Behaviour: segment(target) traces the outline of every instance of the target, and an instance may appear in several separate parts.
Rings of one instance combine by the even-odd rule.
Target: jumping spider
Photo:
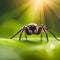
[[[32,35],[33,34],[37,35],[41,34],[41,41],[42,39],[42,30],[45,32],[47,41],[48,43],[48,35],[46,31],[50,32],[54,37],[55,39],[59,41],[59,39],[57,39],[57,38],[50,29],[49,29],[41,24],[38,28],[37,25],[38,24],[33,23],[29,24],[27,26],[23,26],[16,34],[11,37],[11,39],[15,37],[18,33],[20,33],[19,42],[21,39],[22,33],[25,32],[25,36],[27,40],[27,35]]]

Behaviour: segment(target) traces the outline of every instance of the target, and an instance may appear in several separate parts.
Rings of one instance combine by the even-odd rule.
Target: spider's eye
[[[35,30],[34,33],[38,33],[38,30]]]
[[[32,31],[32,30],[29,30],[30,34],[34,33]]]

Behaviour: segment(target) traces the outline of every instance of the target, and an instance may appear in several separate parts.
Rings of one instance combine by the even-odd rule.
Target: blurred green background
[[[40,3],[37,3],[40,1],[36,0],[0,0],[0,38],[9,38],[18,31],[21,27],[30,23],[37,23],[38,27],[40,24],[43,24],[53,31],[53,32],[56,36],[60,37],[60,0],[52,0],[54,1],[50,0],[41,0],[44,2]],[[19,36],[18,34],[17,38]]]

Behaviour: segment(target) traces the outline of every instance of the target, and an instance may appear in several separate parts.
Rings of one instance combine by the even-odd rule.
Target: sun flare
[[[37,19],[37,20],[41,19],[40,21],[42,24],[44,19],[43,16],[44,18],[43,14],[44,16],[43,11],[43,6],[45,2],[43,1],[45,0],[33,0],[32,3],[32,5],[30,9],[29,10],[29,16],[31,19],[33,21]]]
[[[23,8],[29,7],[29,8],[25,10],[24,14],[21,16],[25,16],[26,19],[24,20],[31,20],[28,22],[32,23],[30,22],[35,22],[39,24],[44,24],[45,25],[50,23],[52,25],[53,24],[52,28],[54,25],[55,27],[55,23],[53,22],[57,22],[57,19],[59,22],[60,18],[60,0],[29,0],[29,1],[25,6],[24,4],[25,7]],[[28,5],[29,5],[29,6],[28,7]],[[58,7],[57,8],[57,6],[58,6]],[[22,18],[22,20],[23,20],[23,19]],[[49,20],[49,21],[48,22],[48,20]]]
[[[39,4],[43,3],[43,0],[34,0],[34,3]]]

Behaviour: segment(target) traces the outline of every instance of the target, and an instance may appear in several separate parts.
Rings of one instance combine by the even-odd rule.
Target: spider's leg
[[[20,32],[19,41],[21,40],[22,34],[25,29],[25,25]]]
[[[51,33],[54,37],[55,39],[59,41],[59,40],[50,29],[46,28],[45,29]]]
[[[25,32],[25,37],[27,41],[27,36]]]
[[[14,38],[21,30],[20,30],[14,34],[10,39]]]
[[[41,33],[41,42],[42,40],[42,31]]]
[[[41,34],[41,42],[42,40],[42,27],[40,25],[38,29],[37,28],[37,33],[35,34]]]
[[[20,32],[19,41],[21,40],[21,39],[23,31],[22,33],[22,31]]]
[[[47,41],[48,43],[48,35],[45,28],[43,28],[44,31],[46,35]]]
[[[38,30],[37,34],[40,34],[42,30],[42,29],[41,25]]]

